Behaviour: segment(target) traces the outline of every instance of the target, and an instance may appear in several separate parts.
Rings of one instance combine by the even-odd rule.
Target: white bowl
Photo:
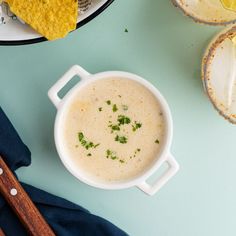
[[[76,64],[67,72],[61,78],[48,92],[49,97],[58,110],[56,117],[54,131],[54,135],[57,151],[65,167],[78,179],[85,183],[98,188],[107,189],[122,189],[136,186],[148,194],[151,195],[155,194],[167,181],[175,175],[179,168],[179,166],[170,152],[170,147],[172,139],[172,133],[173,131],[171,114],[168,105],[163,97],[157,89],[151,84],[139,76],[126,72],[114,71],[104,72],[92,75]],[[166,126],[166,132],[161,152],[158,155],[154,164],[148,169],[137,177],[133,179],[121,182],[107,183],[92,179],[76,166],[69,156],[67,156],[61,133],[60,128],[64,126],[64,116],[69,105],[70,105],[78,91],[88,84],[98,80],[100,80],[112,77],[117,77],[129,80],[133,80],[145,86],[156,98],[161,106]],[[81,80],[67,93],[63,99],[58,97],[59,91],[75,76],[79,76]],[[147,184],[147,179],[157,171],[165,161],[168,165],[168,168],[163,175],[155,181],[153,185]]]

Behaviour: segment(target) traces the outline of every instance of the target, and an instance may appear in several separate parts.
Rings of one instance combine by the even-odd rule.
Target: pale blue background
[[[208,42],[221,28],[197,24],[183,15],[167,0],[117,0],[106,11],[84,27],[71,34],[65,39],[33,45],[14,47],[0,47],[0,102],[6,112],[13,122],[23,139],[32,151],[32,166],[18,170],[19,178],[24,181],[80,204],[93,212],[110,220],[134,236],[223,236],[236,236],[235,222],[236,216],[236,156],[235,151],[236,129],[217,114],[204,94],[200,77],[200,66],[202,54]],[[72,64],[79,64],[92,73],[109,70],[123,70],[138,74],[150,81],[161,91],[166,98],[171,108],[174,121],[174,136],[172,151],[181,166],[181,171],[156,195],[151,198],[135,188],[119,191],[104,191],[90,187],[80,182],[70,175],[62,165],[56,152],[53,139],[53,126],[56,110],[47,98],[47,91]],[[125,33],[125,27],[129,32]]]

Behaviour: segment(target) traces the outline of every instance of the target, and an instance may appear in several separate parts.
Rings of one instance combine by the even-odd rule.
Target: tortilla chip
[[[53,40],[64,37],[71,31],[75,29],[77,20],[78,12],[78,0],[4,0],[9,4],[11,11],[34,29],[45,37],[49,40]]]

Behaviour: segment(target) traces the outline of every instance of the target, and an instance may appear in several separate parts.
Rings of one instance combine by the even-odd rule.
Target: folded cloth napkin
[[[127,236],[127,234],[108,221],[92,214],[83,208],[68,201],[26,184],[21,183],[23,187],[35,204],[41,213],[52,228],[56,235],[63,236]],[[0,155],[2,155],[9,168],[13,171],[22,166],[29,166],[31,162],[30,150],[24,144],[9,120],[0,107]],[[0,226],[7,236],[22,236],[27,235],[27,233],[16,216],[2,197],[0,195]]]

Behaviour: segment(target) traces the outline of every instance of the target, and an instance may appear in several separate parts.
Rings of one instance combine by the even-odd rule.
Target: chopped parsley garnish
[[[118,126],[119,125],[129,124],[131,121],[129,117],[123,115],[119,115],[117,121],[119,122]]]
[[[87,142],[85,146],[85,147],[88,151],[89,148],[95,147],[94,146],[93,142]]]
[[[110,126],[112,130],[115,131],[120,131],[120,129],[119,125],[109,125],[109,128]]]
[[[100,144],[99,142],[98,144],[94,145],[94,148],[98,147]]]
[[[126,27],[124,32],[128,33],[128,29]]]
[[[96,144],[96,146],[93,142],[89,141],[86,140],[83,133],[81,132],[78,133],[78,138],[82,146],[84,146],[87,150],[91,148],[95,148],[101,144]]]
[[[113,112],[119,111],[118,110],[117,105],[115,103],[112,108]]]
[[[111,133],[114,133],[114,141],[122,144],[126,144],[128,141],[128,132],[125,127],[130,128],[134,131],[142,127],[142,123],[137,121],[132,121],[132,124],[131,122],[131,118],[125,115],[121,114],[118,113],[116,117],[117,120],[113,123],[113,115],[110,113],[108,117],[108,126],[110,129]],[[95,149],[101,144],[99,143],[95,144],[95,143],[88,139],[86,137],[82,132],[78,132],[78,139],[81,145],[82,146],[87,150],[88,150],[86,155],[89,157],[93,155],[89,150],[93,148]],[[104,102],[110,106],[112,111],[111,112],[116,112],[121,109],[124,113],[129,109],[128,105],[124,104],[115,104],[110,100],[108,100]],[[120,162],[121,163],[126,163],[126,159],[119,157],[116,152],[110,149],[106,149],[106,158],[112,160],[116,160]],[[135,149],[132,155],[128,156],[131,159],[136,157],[141,150],[142,149],[139,148]],[[99,112],[103,111],[104,107],[99,107],[97,108]],[[158,138],[155,142],[155,143],[159,143],[159,142]],[[121,98],[121,94],[117,96]],[[77,148],[80,145],[76,145]],[[130,125],[128,126],[124,126],[126,125]]]
[[[108,149],[109,150],[106,150],[107,157],[108,155],[109,157],[112,153],[112,151]]]
[[[120,163],[125,163],[125,160],[119,158],[116,154],[117,153],[109,149],[107,149],[106,152],[106,158],[108,159],[115,160],[119,160]]]
[[[81,140],[81,145],[84,146],[85,146],[87,142],[85,140]]]
[[[128,109],[128,106],[126,105],[122,105],[122,109],[125,111],[129,110]]]
[[[120,126],[122,125],[129,124],[131,122],[130,118],[123,115],[119,115],[117,119],[118,123],[119,124],[113,124],[112,125],[110,120],[109,122],[110,124],[107,126],[111,128],[111,133],[113,133],[115,131],[119,131],[121,130]]]
[[[109,149],[107,149],[106,152],[106,157],[111,159],[114,160],[119,158],[117,157],[115,152]]]
[[[115,140],[115,141],[119,142],[123,144],[127,143],[127,137],[123,136],[116,135]]]
[[[132,130],[135,131],[138,129],[142,127],[142,123],[139,123],[135,121],[135,123],[136,124],[132,125]]]
[[[158,139],[157,140],[156,138],[155,143],[159,144],[160,143]]]
[[[79,141],[82,141],[84,137],[84,136],[82,132],[79,132],[78,135]]]

